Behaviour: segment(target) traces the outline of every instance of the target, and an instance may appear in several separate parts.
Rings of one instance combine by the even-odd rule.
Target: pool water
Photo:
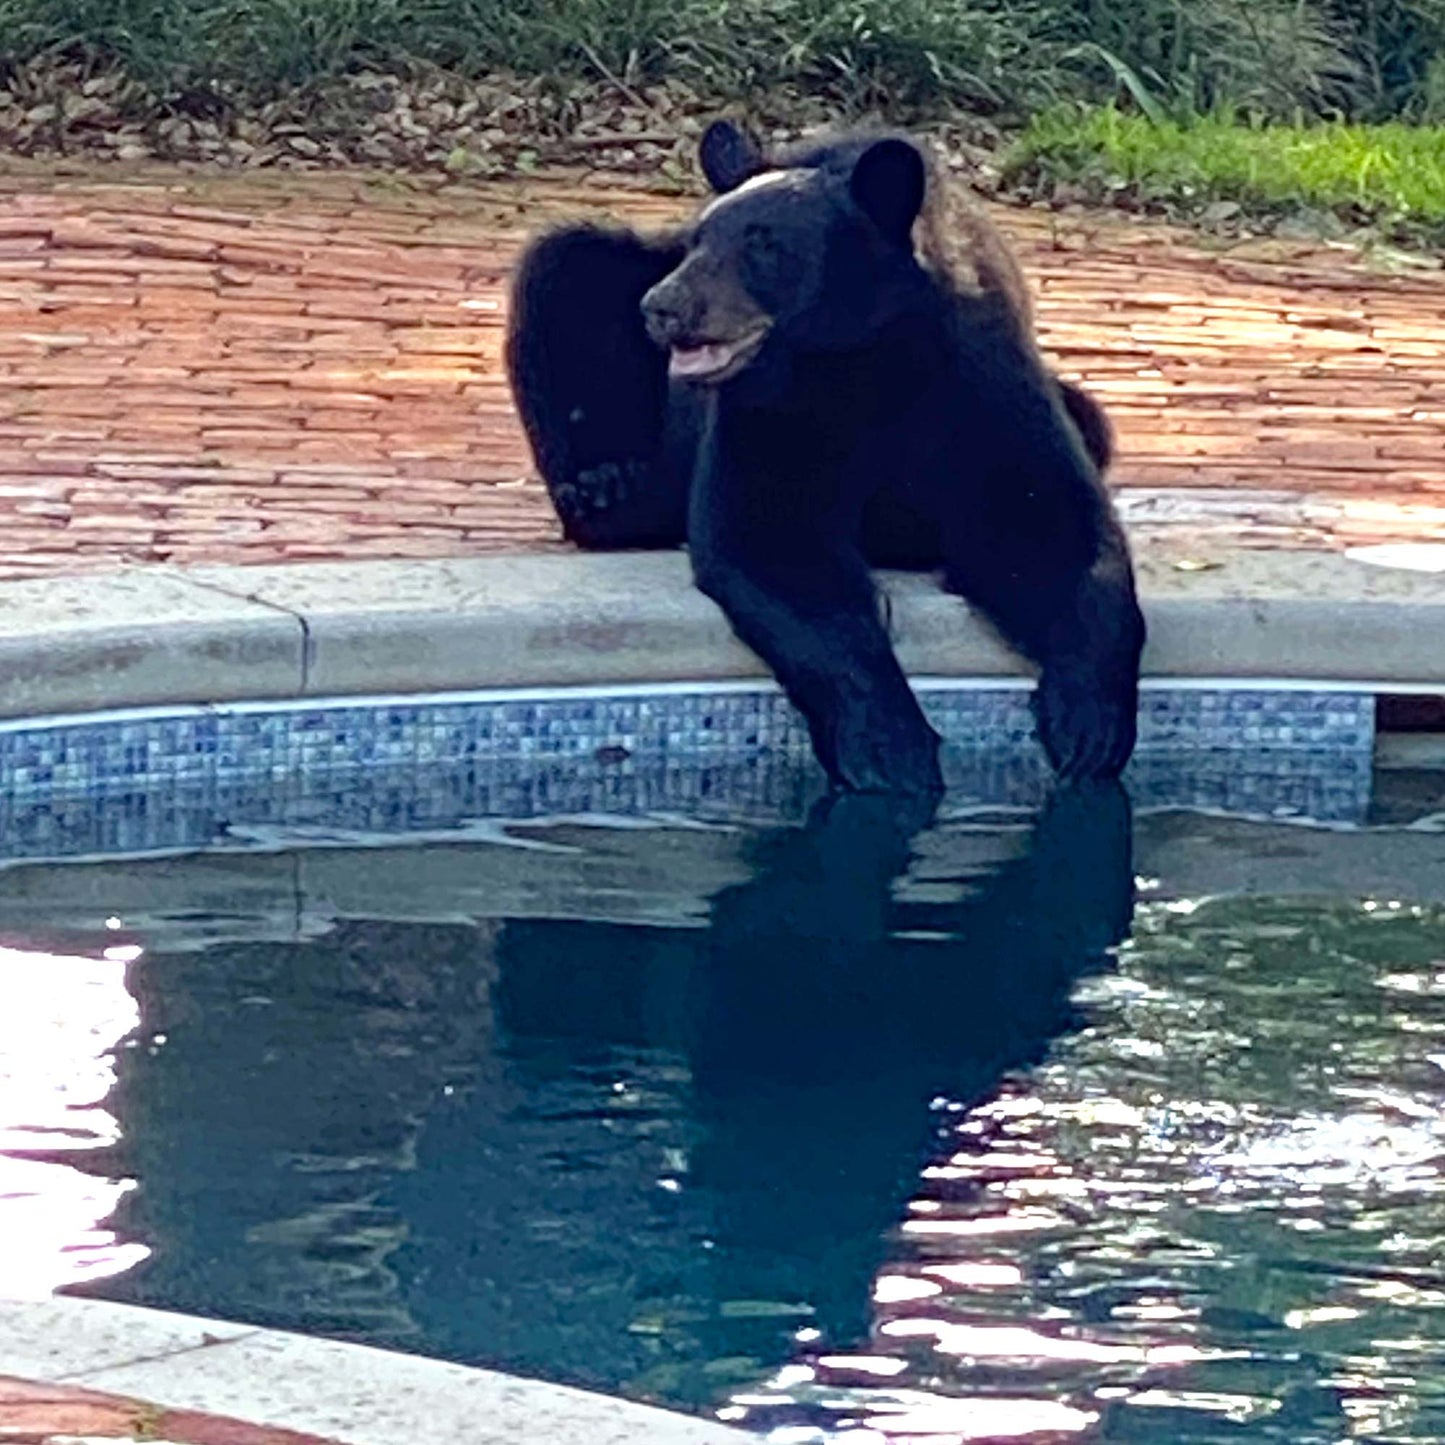
[[[1427,822],[1358,831],[1132,811],[1117,788],[1057,797],[1038,817],[976,811],[907,819],[874,800],[847,800],[792,828],[572,822],[497,828],[492,841],[19,869],[0,876],[0,977],[12,1008],[0,1029],[0,1285],[76,1292],[357,1339],[712,1412],[785,1441],[866,1440],[1441,1441],[1445,1422],[1445,837]]]

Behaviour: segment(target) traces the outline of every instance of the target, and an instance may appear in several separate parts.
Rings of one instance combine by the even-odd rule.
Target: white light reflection
[[[979,1154],[960,1153],[953,1156],[948,1164],[927,1166],[922,1172],[924,1179],[961,1179],[1008,1172],[1026,1173],[1056,1167],[1057,1162],[1053,1155],[995,1150]]]
[[[1175,1392],[1162,1389],[1151,1389],[1132,1396],[1129,1401],[1131,1407],[1147,1409],[1152,1408],[1186,1409],[1218,1415],[1234,1424],[1243,1425],[1278,1411],[1281,1407],[1281,1401],[1259,1397],[1218,1392],[1186,1391]]]
[[[925,1266],[922,1273],[955,1285],[978,1288],[1002,1288],[1022,1284],[1023,1272],[1019,1266],[1007,1263],[973,1262],[958,1262]]]
[[[1008,1214],[956,1219],[911,1219],[904,1222],[901,1232],[908,1234],[965,1237],[1000,1234],[1023,1233],[1056,1228],[1068,1223],[1064,1217],[1051,1211],[1024,1208]]]
[[[825,1355],[817,1361],[822,1368],[885,1378],[891,1378],[904,1372],[910,1367],[907,1359],[886,1356],[844,1355]]]
[[[1376,986],[1384,990],[1415,995],[1445,996],[1445,971],[1433,971],[1425,972],[1384,974],[1375,980]]]
[[[1425,541],[1366,544],[1345,549],[1344,555],[1351,560],[1387,568],[1427,573],[1445,572],[1445,543]]]
[[[1340,1322],[1359,1318],[1363,1312],[1358,1309],[1346,1306],[1321,1306],[1313,1308],[1298,1309],[1287,1312],[1284,1317],[1284,1324],[1290,1329],[1302,1329],[1312,1325]]]
[[[906,1302],[928,1298],[942,1293],[942,1286],[930,1280],[901,1275],[882,1275],[874,1282],[873,1301],[881,1304]]]
[[[131,946],[118,946],[99,959],[0,947],[0,1208],[0,1290],[9,1298],[42,1298],[65,1286],[126,1271],[149,1253],[143,1246],[122,1244],[102,1225],[132,1184],[99,1179],[62,1163],[5,1154],[51,1155],[106,1147],[119,1139],[118,1121],[102,1106],[116,1081],[110,1051],[139,1025],[139,1009],[125,987],[125,968],[140,952]]]
[[[782,1367],[768,1383],[767,1389],[781,1391],[811,1383],[815,1378],[815,1371],[811,1366],[800,1364],[790,1364]]]
[[[946,1399],[920,1397],[916,1403],[906,1403],[895,1413],[873,1415],[869,1423],[889,1440],[937,1437],[942,1441],[987,1441],[1082,1432],[1095,1423],[1099,1416],[1055,1401],[1040,1399],[974,1396]]]
[[[880,1333],[894,1338],[915,1337],[932,1338],[937,1351],[973,1360],[1048,1361],[1103,1363],[1140,1363],[1153,1366],[1172,1366],[1201,1361],[1209,1357],[1191,1345],[1149,1346],[1109,1345],[1082,1339],[1048,1335],[1020,1326],[967,1325],[946,1320],[910,1318],[890,1321],[881,1326]]]
[[[1352,1114],[1341,1117],[1303,1116],[1282,1127],[1252,1138],[1246,1137],[1205,1156],[1215,1170],[1255,1181],[1285,1179],[1298,1188],[1364,1184],[1385,1191],[1408,1189],[1436,1178],[1445,1139],[1445,1128],[1433,1110],[1405,1110],[1397,1098],[1394,1102],[1396,1113],[1418,1113],[1414,1123],[1390,1123],[1372,1114]]]

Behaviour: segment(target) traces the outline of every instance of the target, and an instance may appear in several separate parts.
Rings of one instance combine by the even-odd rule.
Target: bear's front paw
[[[886,717],[861,711],[838,719],[827,747],[818,751],[834,784],[848,791],[929,796],[943,791],[938,736],[920,713],[915,717]]]
[[[1133,753],[1137,734],[1137,689],[1132,685],[1110,688],[1096,674],[1079,668],[1046,668],[1032,700],[1040,741],[1057,776],[1064,781],[1117,778]]]

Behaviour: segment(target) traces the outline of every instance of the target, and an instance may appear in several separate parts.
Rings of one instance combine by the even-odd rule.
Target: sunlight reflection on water
[[[132,948],[118,946],[95,958],[0,947],[0,996],[6,1003],[0,1018],[0,1292],[10,1298],[44,1298],[60,1287],[123,1272],[150,1253],[141,1244],[120,1242],[104,1225],[131,1184],[82,1172],[63,1160],[64,1154],[108,1148],[120,1138],[119,1122],[105,1105],[116,1078],[112,1050],[140,1024],[137,1005],[125,987],[126,966],[138,955]]]
[[[844,1360],[818,1359],[811,1379],[786,1391],[825,1438],[943,1443],[997,1437],[1049,1440],[1079,1433],[1160,1442],[1254,1439],[1299,1443],[1357,1438],[1423,1442],[1445,1439],[1445,1096],[1438,1046],[1445,1027],[1439,954],[1443,919],[1420,909],[1214,900],[1140,908],[1118,972],[1083,982],[1084,1028],[1059,1040],[1040,1067],[1008,1077],[997,1095],[964,1112],[946,1108],[945,1153],[928,1169],[875,1292],[874,1351],[905,1362],[900,1387],[934,1382],[952,1394],[987,1384],[983,1396],[917,1408],[910,1389],[870,1383]],[[754,1400],[730,1417],[753,1426],[790,1408]]]

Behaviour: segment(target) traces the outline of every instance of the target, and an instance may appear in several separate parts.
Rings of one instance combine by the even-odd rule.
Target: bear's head
[[[799,357],[866,347],[901,307],[915,303],[926,280],[913,252],[912,229],[924,202],[928,175],[921,153],[908,140],[890,136],[857,139],[819,148],[797,163],[770,163],[747,133],[725,120],[711,126],[702,140],[701,164],[715,195],[693,222],[681,263],[642,298],[642,309],[651,338],[670,352],[670,373],[681,380],[717,385],[749,370],[785,378]]]

